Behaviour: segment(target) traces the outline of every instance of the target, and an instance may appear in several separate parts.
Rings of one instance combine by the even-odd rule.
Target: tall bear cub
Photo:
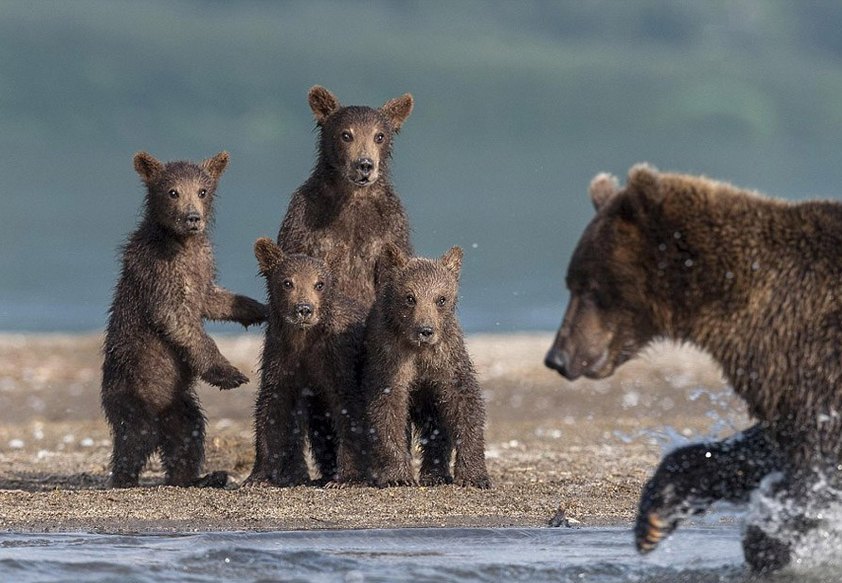
[[[203,327],[204,319],[237,321],[246,327],[266,320],[266,306],[250,298],[234,294],[216,285],[213,253],[207,230],[213,218],[213,201],[219,178],[229,162],[225,151],[198,164],[181,161],[162,163],[143,151],[134,156],[134,166],[146,186],[145,212],[140,224],[124,246],[122,272],[115,291],[105,338],[101,402],[114,437],[111,464],[111,484],[115,487],[136,486],[142,466],[155,451],[159,451],[166,473],[166,484],[180,486],[224,486],[228,476],[220,471],[200,479],[198,475],[204,456],[205,419],[193,387],[197,377],[224,390],[234,388],[249,380],[222,355]]]
[[[773,570],[786,565],[807,533],[818,527],[840,484],[842,432],[842,205],[834,202],[784,202],[701,177],[662,173],[644,164],[631,168],[625,189],[610,175],[598,175],[589,188],[597,213],[584,232],[571,259],[567,275],[570,301],[562,324],[545,363],[569,379],[607,377],[656,337],[691,343],[709,352],[722,367],[723,373],[758,422],[749,429],[724,441],[685,446],[667,455],[643,490],[635,531],[637,549],[647,553],[691,514],[704,512],[714,501],[753,502],[743,541],[745,558],[754,570]]]
[[[491,487],[484,459],[484,436],[485,410],[480,388],[455,313],[463,250],[456,246],[436,260],[406,257],[396,246],[389,246],[378,276],[378,295],[368,320],[366,334],[366,362],[363,375],[363,393],[366,399],[372,441],[371,472],[373,481],[378,487],[415,484],[408,440],[408,427],[414,427],[419,434],[422,453],[420,484],[427,485],[451,483],[482,488]],[[449,467],[455,449],[454,472]]]
[[[323,261],[299,254],[286,254],[269,238],[260,238],[254,246],[261,273],[266,279],[269,298],[269,317],[262,358],[262,380],[255,408],[255,431],[256,459],[248,483],[287,486],[303,484],[309,481],[304,452],[304,438],[307,434],[323,482],[365,482],[367,437],[364,427],[364,411],[359,389],[359,372],[366,311],[359,305],[336,291],[332,274]],[[333,429],[325,434],[322,428],[331,425]]]
[[[325,88],[315,85],[309,92],[308,99],[320,132],[317,161],[310,177],[293,195],[279,232],[278,242],[284,253],[300,253],[324,260],[333,273],[338,290],[369,308],[375,299],[374,280],[376,262],[387,244],[393,244],[407,254],[411,254],[408,219],[389,177],[389,166],[394,138],[412,111],[413,100],[409,93],[388,101],[380,108],[361,106],[341,106],[339,100]]]

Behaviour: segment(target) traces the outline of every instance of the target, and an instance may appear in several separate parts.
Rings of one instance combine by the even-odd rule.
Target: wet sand
[[[208,417],[206,471],[228,470],[233,482],[226,490],[163,488],[160,463],[153,458],[142,477],[143,488],[106,490],[110,436],[99,407],[100,335],[0,335],[0,531],[185,532],[199,530],[257,530],[437,526],[544,526],[561,506],[569,517],[588,525],[626,525],[633,517],[641,486],[657,464],[666,445],[729,433],[748,425],[744,407],[724,384],[717,367],[705,356],[689,348],[659,344],[619,369],[609,380],[568,382],[542,366],[543,357],[552,339],[550,334],[473,335],[467,339],[487,400],[486,456],[494,488],[487,491],[450,486],[432,487],[326,489],[314,487],[237,489],[250,471],[253,458],[251,409],[257,392],[260,335],[217,336],[220,351],[252,378],[248,385],[225,393],[203,384],[197,388]]]

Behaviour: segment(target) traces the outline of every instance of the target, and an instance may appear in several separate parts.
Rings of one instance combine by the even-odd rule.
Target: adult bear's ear
[[[266,237],[261,237],[255,242],[254,249],[255,256],[257,259],[260,272],[263,276],[268,276],[272,269],[283,261],[284,256],[283,252],[277,244],[272,240]]]
[[[659,203],[662,201],[663,197],[660,186],[660,178],[658,170],[654,167],[646,163],[640,163],[631,167],[628,174],[627,189],[641,194],[648,202]]]
[[[608,173],[599,173],[592,180],[589,187],[589,194],[596,210],[598,211],[619,192],[619,183],[616,177]]]
[[[409,256],[395,244],[391,242],[385,245],[381,254],[376,261],[375,270],[375,288],[379,288],[388,278],[389,274],[397,270],[403,269],[409,261]]]
[[[201,166],[214,180],[217,180],[223,173],[227,167],[230,158],[228,152],[222,151],[212,157],[202,161]]]
[[[308,92],[308,101],[315,118],[317,124],[321,126],[327,118],[341,107],[341,105],[337,97],[324,87],[315,84]]]
[[[392,126],[393,131],[397,133],[400,129],[402,125],[412,112],[414,101],[411,94],[408,93],[388,101],[379,109],[389,120]]]
[[[458,246],[454,246],[442,255],[439,260],[441,264],[458,278],[460,273],[463,257],[463,250]]]
[[[164,164],[159,161],[150,154],[144,151],[142,151],[135,154],[133,158],[134,167],[137,172],[145,183],[150,183],[156,176],[162,172],[164,168]]]

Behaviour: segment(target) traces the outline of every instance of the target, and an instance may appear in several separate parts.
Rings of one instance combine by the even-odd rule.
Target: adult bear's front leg
[[[723,441],[690,445],[673,451],[664,458],[654,475],[644,487],[634,530],[636,547],[640,553],[648,553],[677,528],[687,517],[704,512],[716,501],[747,503],[750,494],[765,476],[784,467],[783,456],[764,426],[758,424]]]

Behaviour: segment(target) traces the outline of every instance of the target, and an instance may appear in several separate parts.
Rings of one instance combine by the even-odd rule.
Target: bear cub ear
[[[322,86],[316,85],[311,88],[308,93],[308,101],[317,123],[320,127],[327,118],[341,107],[339,100],[328,90]]]
[[[388,101],[379,109],[389,120],[392,126],[393,131],[397,133],[400,129],[402,125],[411,113],[414,105],[414,101],[411,94],[408,93]]]
[[[616,177],[608,173],[599,173],[592,180],[589,187],[589,194],[596,210],[598,211],[619,192],[619,182]]]
[[[229,162],[229,155],[226,151],[222,151],[211,158],[202,161],[201,165],[202,169],[208,173],[214,180],[218,180],[218,179],[226,169]]]
[[[454,274],[458,279],[460,272],[464,253],[460,246],[454,246],[442,255],[439,261],[443,266]]]
[[[254,251],[258,264],[260,272],[263,276],[268,276],[272,269],[283,261],[284,256],[283,252],[277,244],[269,238],[265,237],[258,238],[254,245]]]
[[[388,274],[393,271],[405,268],[410,258],[396,245],[390,242],[386,244],[376,262],[375,269],[375,288],[379,288],[388,279]]]
[[[159,161],[150,154],[144,151],[142,151],[135,154],[133,158],[133,162],[135,170],[146,183],[150,182],[164,170],[164,164]]]

